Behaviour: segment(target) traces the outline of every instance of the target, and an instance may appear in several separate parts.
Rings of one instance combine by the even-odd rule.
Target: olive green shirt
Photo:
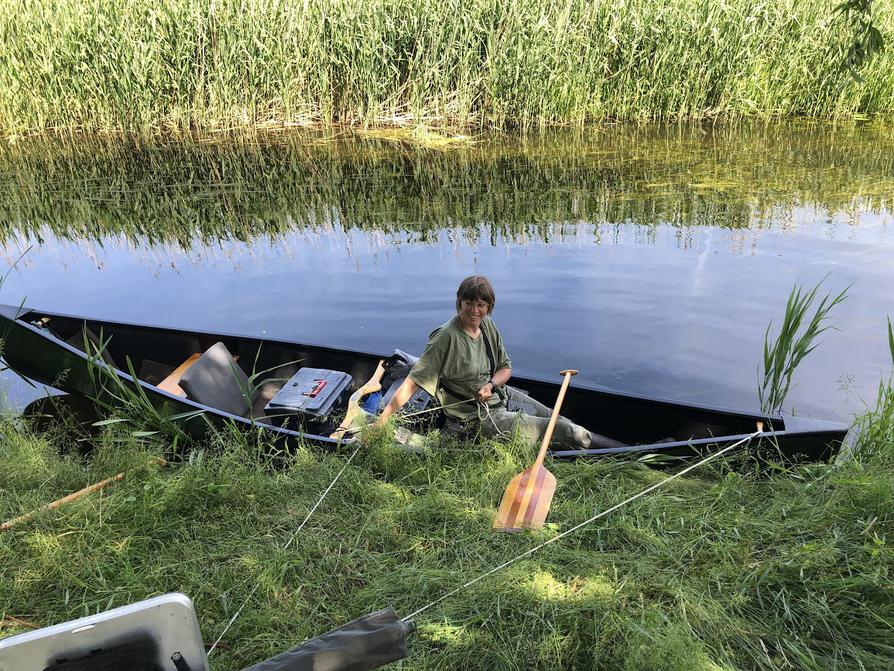
[[[454,316],[451,320],[432,332],[422,356],[408,375],[413,381],[445,406],[473,397],[492,375],[491,364],[484,341],[485,333],[490,344],[497,370],[511,367],[511,362],[505,349],[502,338],[493,321],[488,317],[482,320],[478,337],[474,339],[464,331],[458,316]],[[444,410],[448,415],[464,420],[478,417],[477,402],[470,401],[460,405],[454,405]],[[488,406],[498,406],[503,402],[498,393],[494,393],[488,402]]]

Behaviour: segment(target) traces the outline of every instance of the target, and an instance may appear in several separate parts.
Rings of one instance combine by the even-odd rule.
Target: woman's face
[[[459,316],[462,323],[466,328],[477,329],[484,317],[486,317],[489,311],[489,305],[486,301],[473,299],[471,300],[465,299],[460,302]]]

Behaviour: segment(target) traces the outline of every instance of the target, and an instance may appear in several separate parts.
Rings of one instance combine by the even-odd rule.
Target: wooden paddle
[[[344,419],[340,425],[329,437],[335,439],[340,439],[351,426],[355,417],[360,413],[359,403],[362,398],[367,395],[381,390],[381,381],[385,373],[384,360],[380,360],[372,377],[361,387],[352,394],[349,399],[347,411]]]
[[[564,378],[534,465],[512,478],[505,491],[492,528],[497,531],[516,532],[525,529],[535,530],[542,527],[549,510],[556,485],[556,478],[542,465],[571,377],[577,374],[577,370],[565,370],[560,373]]]

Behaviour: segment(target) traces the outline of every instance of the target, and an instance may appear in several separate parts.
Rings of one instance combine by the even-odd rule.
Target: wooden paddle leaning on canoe
[[[531,467],[513,477],[506,489],[493,524],[493,529],[498,531],[515,532],[527,529],[535,530],[542,527],[549,510],[556,485],[556,478],[542,465],[571,377],[577,374],[577,370],[565,370],[560,373],[564,378],[535,462]]]

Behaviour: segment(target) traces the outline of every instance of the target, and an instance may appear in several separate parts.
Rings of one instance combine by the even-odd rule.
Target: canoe
[[[312,445],[334,450],[341,441],[330,437],[332,427],[319,422],[283,422],[264,409],[301,367],[346,374],[354,388],[364,384],[376,372],[378,362],[390,355],[242,335],[205,332],[92,319],[0,304],[0,336],[4,340],[3,359],[18,374],[70,394],[113,405],[120,402],[121,388],[133,390],[159,417],[170,418],[190,437],[201,438],[211,430],[228,427],[258,432],[274,443]],[[789,462],[827,462],[839,452],[848,427],[837,422],[780,414],[766,414],[692,404],[599,388],[574,385],[567,391],[562,414],[595,432],[615,438],[628,446],[614,448],[554,449],[553,458],[573,459],[586,457],[664,455],[671,457],[692,457],[720,449],[753,433],[761,422],[765,432],[749,444],[749,449]],[[196,361],[204,362],[217,352],[223,352],[234,372],[253,381],[250,409],[234,407],[230,400],[209,402],[206,391],[192,395],[179,386]],[[560,381],[514,374],[511,383],[551,408],[557,395]],[[267,371],[265,384],[258,385],[252,371]],[[386,377],[384,388],[400,384]]]

